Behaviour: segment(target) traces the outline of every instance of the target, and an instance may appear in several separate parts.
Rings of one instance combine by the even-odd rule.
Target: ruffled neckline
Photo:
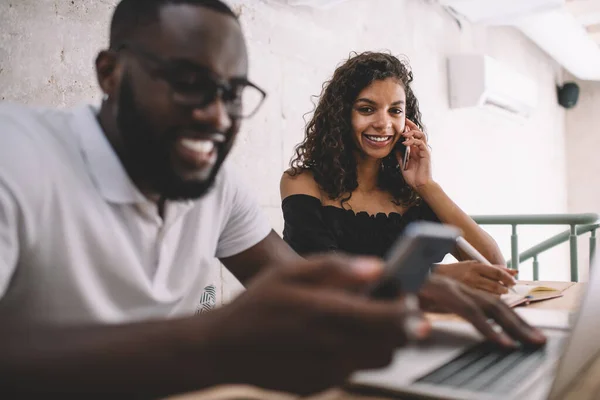
[[[385,221],[383,220],[396,221],[401,221],[404,215],[396,212],[391,212],[388,214],[382,212],[374,214],[369,214],[368,212],[364,211],[355,212],[354,210],[350,209],[344,209],[336,206],[330,205],[322,205],[321,203],[321,207],[325,209],[329,209],[338,210],[337,212],[342,213],[350,217],[358,219],[378,220]],[[412,207],[407,210],[409,212]]]
[[[363,221],[375,221],[399,223],[408,218],[413,213],[418,211],[418,205],[411,206],[402,214],[395,212],[391,212],[388,214],[382,212],[374,214],[370,214],[365,211],[360,211],[356,212],[351,209],[346,209],[332,205],[323,205],[320,199],[310,195],[302,194],[296,194],[287,197],[283,200],[282,205],[294,198],[298,199],[303,198],[307,201],[315,202],[317,204],[323,209],[330,210],[344,216],[347,219],[351,219]]]

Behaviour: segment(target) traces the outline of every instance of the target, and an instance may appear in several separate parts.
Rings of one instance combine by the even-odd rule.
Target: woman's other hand
[[[475,261],[465,261],[455,263],[438,265],[435,269],[435,272],[454,279],[470,287],[483,290],[498,295],[504,294],[508,293],[508,288],[515,285],[514,275],[516,275],[517,271],[511,270],[504,266],[496,265],[491,266]]]

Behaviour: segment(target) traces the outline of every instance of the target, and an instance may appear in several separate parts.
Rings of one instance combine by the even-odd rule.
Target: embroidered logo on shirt
[[[205,287],[201,297],[196,311],[196,315],[203,313],[215,308],[216,304],[216,288],[213,284]]]

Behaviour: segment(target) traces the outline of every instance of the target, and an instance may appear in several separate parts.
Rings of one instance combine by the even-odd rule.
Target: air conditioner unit
[[[451,8],[453,12],[462,16],[471,22],[492,25],[500,25],[511,24],[520,19],[526,17],[551,10],[560,8],[565,5],[565,0],[437,0],[441,5]]]
[[[513,115],[528,117],[537,106],[538,96],[536,83],[531,79],[513,70],[487,55],[477,54],[457,54],[449,57],[448,62],[449,93],[450,97],[450,107],[454,109],[473,107],[485,107],[501,111]]]

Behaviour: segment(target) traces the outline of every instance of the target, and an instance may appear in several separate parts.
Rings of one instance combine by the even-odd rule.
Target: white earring
[[[102,98],[102,101],[108,101],[109,97],[109,95],[105,93]]]

